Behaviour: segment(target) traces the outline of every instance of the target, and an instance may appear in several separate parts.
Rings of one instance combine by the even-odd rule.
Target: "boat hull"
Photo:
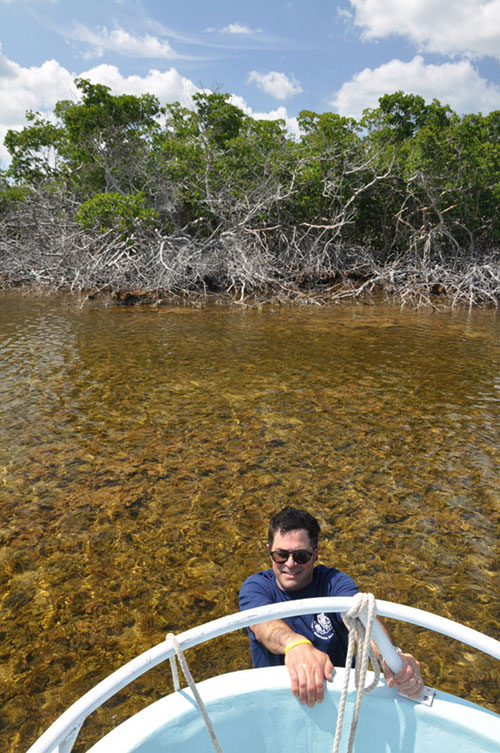
[[[331,753],[339,701],[344,678],[344,669],[337,669],[332,683],[328,683],[324,701],[311,709],[302,705],[291,695],[288,673],[283,666],[230,673],[199,683],[198,688],[203,699],[224,753],[287,753],[310,750],[320,753]],[[500,753],[500,716],[481,707],[438,690],[431,707],[407,700],[381,682],[363,701],[354,749],[355,753],[480,753]],[[94,745],[88,753],[211,753],[213,746],[190,690],[182,690],[159,700],[124,722]],[[357,692],[353,688],[349,691],[346,709],[342,750],[344,751]],[[372,680],[368,672],[367,683]]]

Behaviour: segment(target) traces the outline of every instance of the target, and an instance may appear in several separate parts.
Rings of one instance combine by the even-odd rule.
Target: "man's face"
[[[271,559],[273,571],[275,575],[279,588],[286,591],[293,591],[301,589],[310,584],[313,576],[313,570],[319,547],[313,548],[306,529],[298,529],[284,533],[277,531],[275,534],[272,548],[267,547],[269,551],[280,549],[292,552],[300,550],[305,550],[314,553],[309,562],[302,564],[296,563],[290,554],[285,563],[279,564]]]

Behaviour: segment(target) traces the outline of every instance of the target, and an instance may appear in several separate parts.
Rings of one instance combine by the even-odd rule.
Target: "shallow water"
[[[21,752],[76,698],[124,662],[162,640],[164,636],[237,610],[238,586],[249,573],[266,567],[265,540],[268,516],[288,502],[306,507],[320,519],[324,534],[321,561],[351,573],[364,591],[448,616],[500,639],[498,585],[500,389],[500,316],[496,311],[436,312],[351,304],[324,309],[141,309],[80,307],[75,301],[0,293],[0,749]],[[462,645],[405,625],[393,629],[397,643],[419,656],[427,683],[498,710],[499,672],[495,662]],[[95,734],[172,689],[167,667],[159,667],[114,698],[85,724],[75,750],[82,751]],[[195,679],[250,666],[246,635],[237,633],[187,653]]]

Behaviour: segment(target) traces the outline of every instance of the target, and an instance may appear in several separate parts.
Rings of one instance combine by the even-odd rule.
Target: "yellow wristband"
[[[300,645],[307,644],[312,645],[312,643],[309,639],[303,638],[302,639],[298,639],[288,644],[285,648],[285,655],[287,655],[288,651]]]

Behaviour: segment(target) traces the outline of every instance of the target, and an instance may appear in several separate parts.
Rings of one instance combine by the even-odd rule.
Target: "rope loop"
[[[357,651],[355,671],[355,685],[357,692],[355,706],[346,753],[352,753],[361,704],[364,694],[373,691],[378,683],[381,672],[380,664],[371,647],[370,639],[376,611],[374,594],[358,593],[351,608],[343,614],[343,618],[349,630],[348,645],[345,667],[344,684],[340,698],[336,729],[332,753],[338,753],[340,743],[345,712],[345,708],[355,646],[357,640]],[[364,685],[370,659],[374,672],[374,678],[372,683],[366,687]]]
[[[211,741],[216,753],[223,753],[217,738],[214,728],[210,719],[203,701],[188,666],[183,652],[177,639],[173,633],[169,633],[166,638],[171,641],[174,647],[175,655],[169,658],[172,671],[174,686],[176,693],[180,688],[177,667],[175,657],[177,657],[185,678],[192,693],[195,699],[210,736]]]

